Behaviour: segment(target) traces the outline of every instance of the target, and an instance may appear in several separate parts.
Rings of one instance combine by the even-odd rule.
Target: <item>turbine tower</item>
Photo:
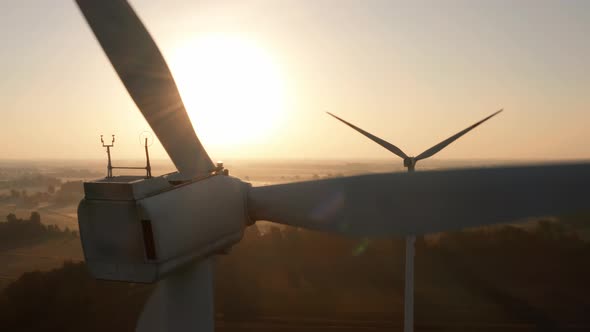
[[[420,172],[410,176],[402,173],[376,174],[255,187],[232,176],[221,165],[215,166],[196,136],[172,76],[156,44],[129,4],[123,0],[76,0],[79,8],[118,76],[173,162],[178,171],[160,176],[114,176],[84,183],[84,197],[78,208],[78,220],[85,261],[94,278],[131,282],[158,282],[139,318],[136,331],[193,331],[210,332],[214,330],[213,299],[213,255],[226,251],[241,240],[245,228],[261,220],[308,229],[359,237],[423,234],[512,221],[524,217],[554,215],[587,209],[590,198],[590,164],[545,165],[427,172]]]
[[[431,157],[459,138],[489,119],[503,111],[503,108],[494,113],[450,137],[435,145],[415,157],[409,156],[396,146],[356,126],[329,112],[328,114],[349,126],[396,155],[403,159],[403,164],[407,169],[408,172],[414,172],[417,161]],[[415,245],[416,235],[407,235],[406,240],[405,269],[404,309],[404,332],[412,332],[414,324],[414,273]]]

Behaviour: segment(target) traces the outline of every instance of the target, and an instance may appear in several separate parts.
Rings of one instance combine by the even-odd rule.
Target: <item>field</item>
[[[41,271],[50,270],[62,266],[64,261],[83,261],[83,256],[80,243],[78,239],[67,239],[65,240],[52,240],[29,247],[13,249],[7,250],[0,252],[0,266],[2,266],[0,278],[6,280],[16,280],[23,272],[39,270]]]

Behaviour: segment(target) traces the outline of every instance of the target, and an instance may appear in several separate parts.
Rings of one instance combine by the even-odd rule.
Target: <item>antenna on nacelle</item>
[[[112,147],[114,147],[115,137],[114,133],[112,136],[112,141],[110,145],[105,144],[104,142],[103,135],[100,135],[102,146],[107,148],[108,161],[107,170],[107,178],[111,178],[113,177],[112,172],[113,166],[112,168],[110,149]]]
[[[146,169],[146,178],[152,178],[148,147],[152,144],[148,144],[148,137],[145,137],[144,144],[145,151],[146,157],[146,167],[136,167],[120,166],[116,167],[112,166],[111,156],[110,152],[110,148],[114,146],[115,139],[115,135],[112,135],[112,140],[111,144],[105,144],[103,137],[103,135],[100,135],[102,146],[107,148],[108,163],[107,168],[107,178],[113,178],[113,174],[112,169]]]
[[[148,139],[146,136],[144,146],[145,147],[146,159],[146,176],[147,178],[151,178],[152,177],[151,172],[151,166],[149,157],[148,144]]]

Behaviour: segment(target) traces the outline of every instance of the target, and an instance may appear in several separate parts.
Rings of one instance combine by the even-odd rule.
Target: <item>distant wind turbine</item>
[[[409,156],[396,146],[356,126],[329,112],[328,114],[349,126],[396,155],[403,159],[404,166],[409,172],[413,172],[418,161],[431,157],[465,134],[496,115],[503,111],[503,108],[450,137],[431,147],[415,157]],[[406,237],[406,251],[404,305],[404,332],[413,332],[414,289],[414,262],[415,250],[414,246],[416,235],[410,235]]]

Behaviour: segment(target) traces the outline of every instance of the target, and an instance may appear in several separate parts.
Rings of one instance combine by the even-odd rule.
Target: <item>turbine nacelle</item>
[[[229,248],[241,239],[245,226],[250,223],[246,205],[249,185],[236,178],[222,175],[213,175],[203,179],[172,185],[166,175],[149,179],[127,176],[109,178],[84,183],[85,195],[78,208],[79,224],[85,259],[93,276],[100,279],[136,282],[153,282],[161,279],[169,273],[197,260]]]
[[[407,157],[403,159],[403,161],[404,167],[408,168],[409,171],[413,171],[417,162],[417,159],[414,157]]]

